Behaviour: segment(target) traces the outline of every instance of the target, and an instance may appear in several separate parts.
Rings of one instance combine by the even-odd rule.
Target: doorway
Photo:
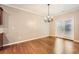
[[[55,22],[56,28],[55,26],[56,32],[55,33],[56,37],[64,38],[72,40],[74,39],[74,19],[72,18],[68,18],[70,19],[66,19],[65,21],[60,20],[56,20]]]

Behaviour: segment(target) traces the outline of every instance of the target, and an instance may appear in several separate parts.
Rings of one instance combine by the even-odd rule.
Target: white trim
[[[45,37],[40,37],[31,39],[20,41],[16,42],[3,45],[3,47],[12,45],[21,43],[29,41],[38,39],[46,37],[50,37],[48,36],[43,36]],[[79,41],[75,40],[72,41],[77,42],[79,43]],[[52,35],[51,37],[57,37],[53,35]]]
[[[72,40],[75,42],[79,43],[79,41],[77,40]]]
[[[79,43],[79,41],[77,40],[71,40],[78,43]],[[57,37],[59,36],[51,35],[51,37]],[[64,38],[66,37],[62,37],[60,38]],[[66,39],[68,39],[67,37]]]
[[[15,42],[7,44],[4,44],[3,47],[12,45],[21,43],[29,41],[38,39],[47,37],[49,36],[41,36],[43,37],[34,38],[26,40]]]

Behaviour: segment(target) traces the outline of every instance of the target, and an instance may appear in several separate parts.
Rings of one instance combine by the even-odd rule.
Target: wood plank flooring
[[[45,37],[47,38],[43,38],[30,41],[22,43],[9,46],[5,47],[1,50],[0,49],[0,54],[48,54],[59,53],[60,55],[60,53],[64,54],[68,53],[66,54],[69,54],[72,53],[70,54],[75,53],[79,53],[79,43],[75,43],[75,42],[63,39],[52,37]]]

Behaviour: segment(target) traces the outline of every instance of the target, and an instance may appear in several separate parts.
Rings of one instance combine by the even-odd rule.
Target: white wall
[[[45,37],[50,35],[51,36],[55,36],[55,21],[54,21],[49,24],[44,22],[44,21],[43,17],[33,14],[28,12],[13,8],[4,6],[2,6],[4,10],[4,14],[3,19],[4,17],[3,21],[4,19],[4,25],[3,23],[4,27],[5,35],[7,38],[8,39],[4,39],[4,44],[14,43],[15,42],[27,40],[39,38]],[[78,18],[79,14],[79,11],[74,11],[76,12],[72,12],[61,15],[54,17],[54,20],[59,19],[63,19],[61,20],[66,19],[70,17],[75,17],[74,21],[75,19],[75,26],[74,24],[75,28],[74,33],[75,37],[74,35],[74,40],[79,41],[79,35],[78,37],[79,31],[79,16]]]
[[[49,36],[49,25],[48,24],[44,22],[43,18],[40,16],[29,13],[21,10],[15,9],[10,7],[2,6],[4,10],[4,28],[5,34],[8,40],[8,43],[7,42],[5,38],[4,43],[5,44],[14,43],[15,42],[26,40],[40,38],[44,37]]]

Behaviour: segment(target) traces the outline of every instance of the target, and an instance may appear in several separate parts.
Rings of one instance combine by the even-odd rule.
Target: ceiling
[[[48,8],[46,4],[7,4],[9,5],[5,5],[7,6],[19,9],[27,11],[38,15],[45,16],[47,15],[47,8]],[[50,15],[53,16],[59,15],[64,13],[71,12],[77,10],[79,10],[79,4],[51,4],[50,7]]]

